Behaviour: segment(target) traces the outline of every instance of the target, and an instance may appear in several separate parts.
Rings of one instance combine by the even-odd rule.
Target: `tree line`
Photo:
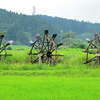
[[[78,42],[82,43],[86,40],[83,39],[86,37],[92,38],[93,32],[94,30],[98,31],[99,34],[100,30],[100,24],[98,23],[94,23],[86,22],[82,21],[80,22],[76,20],[61,18],[57,17],[53,17],[45,15],[34,15],[34,16],[22,14],[21,13],[19,14],[15,12],[7,11],[4,9],[0,9],[0,31],[7,31],[5,39],[8,40],[13,40],[15,45],[29,45],[29,39],[32,39],[34,42],[37,33],[39,33],[42,37],[44,33],[44,30],[49,30],[49,35],[55,34],[54,33],[58,35],[56,42],[58,42],[57,40],[61,39],[61,30],[63,30],[63,35],[66,34],[68,32],[72,32],[74,37],[75,38],[68,37],[65,35],[66,37],[67,38],[62,38],[65,45],[69,45],[69,42],[72,41],[72,43]]]

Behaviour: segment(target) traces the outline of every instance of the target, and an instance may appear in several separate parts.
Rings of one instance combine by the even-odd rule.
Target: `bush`
[[[85,49],[86,47],[87,46],[81,43],[75,43],[77,44],[73,44],[69,47],[74,48],[78,48]]]
[[[8,47],[7,50],[12,50],[12,47]]]

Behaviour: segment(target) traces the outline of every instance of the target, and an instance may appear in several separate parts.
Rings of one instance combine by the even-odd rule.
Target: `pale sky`
[[[12,11],[25,14],[30,15],[32,15],[32,7],[35,6],[36,11],[35,9],[36,14],[40,14],[45,15],[54,16],[70,19],[75,19],[81,21],[82,21],[82,20],[91,22],[96,23],[94,22],[100,23],[100,0],[0,0],[0,8],[5,9],[9,11],[11,10]]]

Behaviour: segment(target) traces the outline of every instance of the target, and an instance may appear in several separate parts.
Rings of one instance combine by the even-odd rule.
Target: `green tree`
[[[76,43],[77,43],[77,39],[70,38],[66,38],[63,40],[63,44],[68,46],[73,44]]]
[[[86,47],[86,45],[81,43],[77,43],[75,44],[76,43],[73,44],[69,47],[74,48],[78,48],[85,49]]]
[[[23,45],[21,44],[28,45],[29,44],[29,40],[27,36],[26,36],[24,32],[19,30],[18,33],[17,35],[16,33],[16,41],[19,41],[20,44]]]
[[[0,31],[0,35],[4,35],[5,36],[7,33],[7,31]],[[5,39],[3,36],[2,40],[3,38],[3,43],[5,43]],[[1,47],[1,43],[0,44]],[[1,39],[0,41],[1,42]]]
[[[7,31],[0,31],[0,35],[6,35]]]
[[[75,38],[76,36],[76,35],[73,31],[69,31],[65,33],[64,33],[62,37],[64,38],[62,39],[69,38]]]
[[[76,34],[74,32],[70,31],[65,33],[64,32],[63,37],[62,35],[64,45],[70,45],[74,43],[77,43]]]
[[[86,39],[90,39],[90,40],[94,38],[94,33],[85,33],[87,32],[77,35],[78,42],[81,43],[86,43]]]
[[[28,45],[28,37],[27,37],[25,32],[24,34],[24,32],[20,25],[16,23],[14,24],[12,24],[8,30],[8,39],[12,40],[16,43],[15,44],[19,43],[18,44]]]

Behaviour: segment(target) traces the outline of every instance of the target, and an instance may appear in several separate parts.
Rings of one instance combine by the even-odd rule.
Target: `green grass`
[[[82,49],[73,49],[67,48],[69,49],[60,49],[58,50],[58,54],[61,54],[65,56],[63,57],[59,57],[58,59],[58,63],[57,65],[43,64],[31,64],[30,61],[30,56],[26,53],[29,53],[30,49],[29,47],[13,46],[11,46],[15,49],[9,50],[8,49],[8,54],[12,54],[14,56],[7,57],[6,60],[1,60],[0,63],[0,100],[99,100],[100,96],[100,66],[94,64],[94,63],[86,65],[82,63],[86,62],[85,61],[85,58],[86,54],[84,53]],[[94,55],[90,55],[91,57]]]
[[[13,50],[8,50],[7,52],[8,54],[12,54],[13,55],[8,57],[4,60],[0,61],[0,70],[57,70],[72,69],[86,69],[90,68],[88,69],[100,68],[98,65],[95,65],[94,61],[91,65],[91,63],[86,65],[87,64],[84,64],[86,58],[86,54],[83,52],[82,51],[84,50],[80,49],[69,49],[71,48],[66,49],[62,49],[58,50],[58,54],[65,55],[60,57],[59,57],[57,61],[58,61],[58,64],[53,66],[48,64],[49,65],[45,64],[31,64],[30,60],[30,56],[26,53],[29,53],[30,50],[29,47],[23,47],[27,49],[23,50],[18,50],[14,48]],[[95,55],[89,55],[93,57]],[[16,48],[18,48],[17,46]],[[33,58],[34,60],[34,57]]]
[[[55,77],[53,76],[60,77],[100,77],[100,69],[73,69],[59,70],[41,70],[37,69],[39,70],[0,70],[0,76],[13,76],[11,75],[16,76],[42,76],[46,77],[48,76],[52,76]]]
[[[23,50],[31,48],[29,46],[17,45],[12,45],[8,46],[10,47],[14,50]]]
[[[99,100],[100,98],[100,78],[95,78],[87,77],[89,78],[83,77],[79,78],[65,77],[29,77],[7,76],[4,76],[0,77],[0,100]]]

